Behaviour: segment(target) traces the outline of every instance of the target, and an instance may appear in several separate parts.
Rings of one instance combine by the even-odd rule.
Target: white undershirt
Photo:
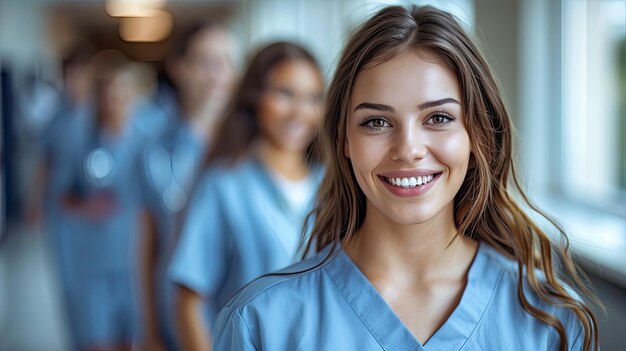
[[[289,179],[275,170],[271,170],[271,174],[279,189],[291,208],[297,210],[303,210],[309,203],[313,189],[312,177],[308,174],[305,178],[296,181]]]

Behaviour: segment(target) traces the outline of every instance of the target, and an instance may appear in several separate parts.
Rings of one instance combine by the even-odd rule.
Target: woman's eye
[[[373,127],[380,128],[385,127],[387,123],[385,121],[378,119],[370,122]]]
[[[386,120],[379,118],[373,118],[365,121],[361,123],[361,126],[369,130],[370,131],[377,131],[383,128],[391,127],[390,126],[390,125]]]
[[[428,119],[426,124],[429,124],[439,126],[447,125],[455,120],[455,118],[449,115],[441,113],[436,113],[438,114],[433,115]]]
[[[283,88],[280,88],[276,90],[278,94],[284,97],[288,98],[292,98],[294,94],[291,90]]]
[[[441,123],[442,123],[446,121],[446,118],[444,116],[438,115],[433,117],[433,122],[438,124]]]

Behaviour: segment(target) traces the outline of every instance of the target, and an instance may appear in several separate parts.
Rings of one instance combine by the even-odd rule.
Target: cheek
[[[357,132],[352,135],[349,135],[346,144],[345,151],[348,155],[352,164],[355,174],[360,183],[363,179],[368,179],[378,164],[381,164],[386,152],[385,146],[371,138],[362,138]]]
[[[257,113],[260,120],[263,121],[274,122],[278,121],[288,112],[288,108],[282,103],[276,99],[270,98],[262,98],[259,102],[258,109]]]
[[[322,114],[322,110],[321,106],[316,104],[312,106],[307,109],[306,110],[305,114],[307,118],[308,119],[314,122],[318,123],[321,119]]]
[[[470,154],[470,148],[469,137],[465,131],[461,131],[452,135],[449,135],[437,143],[438,147],[435,151],[439,160],[452,170],[450,172],[456,172],[459,176],[458,172],[462,172],[462,177],[464,178],[469,162]]]
[[[257,118],[259,119],[259,123],[263,126],[264,126],[270,122],[273,114],[273,108],[271,102],[270,102],[265,98],[261,98],[258,105],[257,110]]]
[[[266,132],[270,132],[276,128],[276,123],[280,123],[281,108],[276,103],[273,99],[262,97],[259,101],[257,109],[257,118],[259,125],[262,130]]]

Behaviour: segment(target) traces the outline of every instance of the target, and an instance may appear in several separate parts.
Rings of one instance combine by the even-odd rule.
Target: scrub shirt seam
[[[242,307],[247,305],[270,289],[281,284],[290,282],[290,281],[304,276],[304,274],[293,273],[296,276],[286,278],[283,280],[272,283],[258,292],[252,296],[246,299],[242,302],[240,306]],[[252,281],[254,282],[259,279],[267,277],[276,276],[271,274],[269,275],[262,276]],[[304,273],[307,274],[315,271],[309,271]],[[250,282],[245,286],[249,286],[253,282]],[[243,287],[241,291],[242,292],[244,291]]]
[[[248,335],[247,335],[250,340],[251,340],[253,345],[254,345],[255,350],[259,350],[259,348],[256,344],[255,340],[252,338],[252,334],[248,325],[242,315],[241,316],[240,308],[238,308],[234,310],[236,312],[238,317],[245,327]]]
[[[488,308],[492,302],[494,298],[497,288],[500,284],[501,281],[504,274],[504,269],[501,268],[493,290],[488,302],[487,303],[478,321],[465,341],[458,350],[462,350],[469,341],[482,321],[486,313]]]
[[[571,346],[572,346],[576,344],[580,338],[584,329],[585,328],[581,327],[576,336],[571,343],[567,343]]]
[[[331,282],[347,303],[353,311],[354,313],[376,341],[383,350],[387,350],[375,334],[364,320],[350,301],[345,295],[342,290],[338,287],[333,278],[333,276],[328,273],[329,272],[324,271],[325,274],[328,274]]]

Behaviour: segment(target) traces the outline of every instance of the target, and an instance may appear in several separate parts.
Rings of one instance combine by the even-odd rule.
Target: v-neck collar
[[[425,345],[421,345],[391,308],[343,249],[339,248],[337,254],[325,268],[340,292],[384,350],[421,350],[458,350],[464,345],[478,325],[495,292],[495,288],[502,274],[501,269],[489,264],[489,258],[485,251],[487,244],[479,242],[479,247],[468,273],[467,284],[458,305],[446,321],[430,338]]]
[[[270,175],[269,171],[263,163],[256,157],[252,156],[246,162],[245,177],[251,180],[245,183],[251,186],[247,195],[257,199],[262,198],[270,202],[254,210],[256,215],[260,216],[259,220],[264,221],[270,230],[268,231],[280,245],[286,254],[294,260],[299,257],[298,246],[304,213],[297,211],[289,206],[287,201]],[[289,228],[292,230],[285,230]]]
[[[253,169],[253,172],[263,184],[265,189],[269,192],[271,198],[275,200],[278,208],[282,211],[289,214],[288,217],[296,219],[300,222],[300,217],[304,216],[312,207],[315,196],[312,195],[308,200],[307,205],[302,207],[302,209],[294,209],[289,203],[271,174],[272,171],[268,169],[268,166],[262,161],[258,155],[252,154],[249,158],[248,162]],[[311,166],[309,172],[310,172],[308,176],[315,185],[313,189],[317,189],[321,179],[321,171],[314,166]]]

